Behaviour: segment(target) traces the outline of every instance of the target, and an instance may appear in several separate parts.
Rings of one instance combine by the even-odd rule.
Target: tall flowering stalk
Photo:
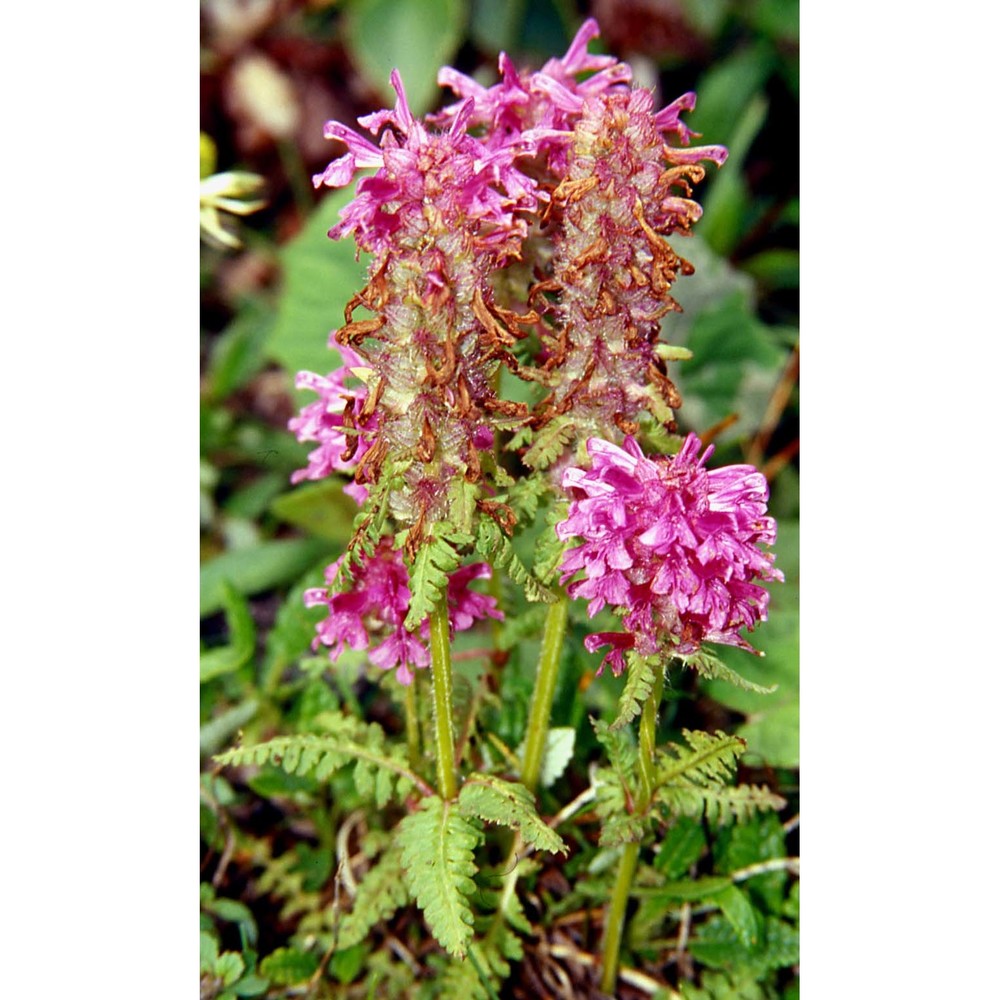
[[[667,662],[714,642],[752,649],[743,634],[767,619],[768,594],[761,584],[783,579],[765,548],[776,540],[763,476],[748,465],[708,470],[710,454],[692,433],[673,457],[646,456],[639,441],[645,421],[675,432],[674,411],[682,401],[665,368],[672,353],[660,339],[661,321],[678,306],[671,293],[675,280],[693,269],[667,240],[688,235],[702,210],[692,196],[708,162],[723,166],[727,151],[719,145],[695,146],[681,115],[695,106],[691,93],[656,111],[652,92],[632,85],[628,65],[586,50],[599,28],[589,19],[563,55],[528,73],[500,54],[500,80],[489,88],[446,66],[438,77],[460,100],[422,121],[413,116],[398,72],[391,73],[396,105],[359,119],[363,133],[333,121],[324,132],[346,150],[313,179],[317,186],[344,187],[367,169],[330,237],[351,237],[371,258],[367,282],[346,307],[345,324],[330,338],[343,363],[330,374],[299,373],[296,384],[318,395],[289,425],[300,440],[317,444],[294,481],[347,473],[360,508],[349,550],[326,570],[326,586],[306,591],[305,604],[327,609],[313,641],[335,660],[347,649],[367,650],[369,660],[407,686],[408,780],[426,795],[400,824],[399,845],[406,884],[439,941],[452,955],[466,955],[472,938],[473,819],[504,823],[516,830],[515,848],[566,849],[535,812],[558,670],[574,599],[585,599],[590,617],[610,607],[622,629],[594,632],[583,641],[590,652],[609,647],[597,672],[628,673],[617,729],[640,715],[637,784],[619,773],[595,792],[607,842],[624,848],[605,924],[602,987],[613,990],[628,900],[642,842],[673,775],[701,765],[693,759],[664,770],[656,745],[656,719]],[[481,771],[462,781],[454,731],[450,642],[456,633],[504,616],[497,599],[472,588],[503,566],[531,599],[550,601],[518,784]],[[752,789],[730,800],[718,786],[721,763],[677,800],[677,808],[737,816],[772,803]],[[419,775],[419,736],[412,687],[418,668],[432,672],[436,796]],[[510,539],[534,520],[540,504],[550,510],[534,573],[523,564]],[[485,946],[500,947],[519,873],[511,865]],[[536,386],[534,406],[502,396],[498,376],[501,365]],[[735,749],[717,742],[711,753],[735,760]],[[598,725],[598,734],[613,755],[613,740]],[[523,460],[504,462],[504,446]],[[474,550],[490,561],[465,561]]]
[[[408,547],[412,554],[436,521],[468,525],[467,500],[456,482],[481,482],[481,453],[493,448],[495,414],[512,411],[496,397],[491,376],[504,352],[500,323],[491,309],[490,274],[517,254],[527,226],[517,214],[537,207],[535,184],[514,166],[515,146],[489,150],[467,133],[472,103],[459,110],[447,131],[431,131],[411,114],[398,72],[390,79],[398,97],[395,109],[366,116],[360,123],[381,138],[379,146],[334,121],[326,126],[326,136],[345,142],[349,151],[314,179],[317,185],[343,186],[360,167],[378,167],[375,174],[358,182],[357,193],[330,234],[334,239],[353,234],[359,247],[372,255],[368,285],[347,305],[347,324],[336,333],[337,344],[354,349],[366,365],[367,398],[359,416],[377,419],[374,441],[359,463],[356,477],[360,483],[377,481],[386,462],[403,471],[404,483],[389,496],[391,513],[400,524],[410,528]],[[359,307],[372,315],[355,319]]]

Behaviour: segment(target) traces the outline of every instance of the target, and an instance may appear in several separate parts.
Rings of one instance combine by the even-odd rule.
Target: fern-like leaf
[[[404,878],[410,892],[423,912],[429,928],[437,940],[452,956],[461,958],[465,955],[473,933],[473,915],[467,899],[477,889],[473,878],[477,871],[473,853],[481,838],[481,831],[453,805],[434,795],[424,799],[419,810],[403,819],[398,826],[398,844],[401,849]]]
[[[718,679],[726,681],[741,689],[762,694],[773,694],[779,685],[764,686],[748,680],[725,664],[722,660],[704,648],[697,652],[691,655],[677,657],[683,664],[696,670],[699,675],[708,679]]]
[[[626,789],[622,776],[610,769],[598,769],[595,773],[596,790],[594,809],[601,822],[599,845],[604,848],[621,846],[628,843],[641,841],[651,822],[651,813],[640,815],[633,813],[630,809],[632,798],[626,799]]]
[[[555,531],[555,526],[566,518],[568,510],[566,501],[558,501],[547,511],[545,521],[547,528],[540,535],[536,544],[533,567],[536,576],[544,585],[555,585],[567,546],[567,542],[560,540]]]
[[[403,485],[403,474],[411,463],[399,460],[389,460],[383,466],[378,482],[368,488],[368,495],[354,520],[352,536],[345,551],[346,555],[331,586],[334,590],[344,587],[349,580],[351,564],[360,564],[362,554],[370,556],[383,536],[389,512],[389,497]]]
[[[627,678],[619,699],[618,714],[608,728],[613,731],[621,729],[641,713],[643,706],[650,695],[656,678],[656,671],[663,669],[658,658],[640,656],[631,650],[626,653],[627,667]]]
[[[734,819],[742,821],[757,811],[783,807],[785,801],[765,788],[750,786],[729,787],[728,781],[746,745],[742,739],[719,731],[714,735],[683,730],[688,747],[671,744],[667,751],[658,751],[656,757],[654,802],[671,814],[696,818],[703,815],[710,821],[724,824]]]
[[[435,525],[427,540],[419,549],[409,569],[409,588],[411,592],[410,607],[403,627],[412,632],[417,630],[423,621],[445,597],[448,583],[448,574],[457,568],[462,558],[456,547],[472,541],[471,537],[455,531],[445,521]]]
[[[488,518],[482,518],[479,523],[475,544],[477,550],[497,569],[503,568],[514,582],[521,585],[528,600],[537,602],[554,603],[557,599],[554,593],[538,581],[524,565],[514,550],[509,540],[495,522]]]
[[[318,780],[325,781],[336,771],[351,763],[355,764],[355,781],[362,796],[373,798],[381,809],[394,794],[402,800],[415,784],[428,794],[432,789],[409,769],[404,748],[389,744],[381,727],[374,723],[365,723],[339,713],[328,712],[319,714],[315,721],[325,729],[329,735],[303,734],[278,737],[261,744],[237,747],[215,757],[221,765],[278,764],[288,773],[304,775],[314,772]]]
[[[465,816],[473,816],[485,821],[502,825],[520,832],[526,844],[551,853],[568,853],[568,849],[561,837],[538,816],[532,796],[523,785],[480,773],[474,773],[464,783],[458,798],[458,808]]]
[[[559,458],[565,448],[573,438],[575,424],[566,417],[557,417],[535,434],[533,442],[523,456],[524,463],[533,469],[539,470],[546,468]]]
[[[373,926],[380,921],[389,919],[398,909],[406,904],[409,898],[403,876],[402,854],[397,844],[393,844],[386,850],[361,881],[350,912],[343,917],[339,927],[337,942],[338,949],[348,948],[365,940]]]

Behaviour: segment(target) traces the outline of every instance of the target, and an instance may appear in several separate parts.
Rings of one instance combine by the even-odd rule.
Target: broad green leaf
[[[286,583],[300,575],[324,553],[330,550],[329,542],[312,539],[291,539],[265,542],[253,548],[226,552],[202,566],[200,572],[200,613],[202,618],[223,608],[224,582],[228,580],[238,593],[247,595],[255,594]]]
[[[271,980],[275,985],[288,986],[307,981],[316,971],[319,965],[319,959],[314,955],[288,946],[277,949],[262,960],[259,967],[261,974]]]
[[[243,973],[245,968],[242,956],[234,952],[224,952],[218,956],[215,965],[215,975],[221,978],[223,985],[227,986],[236,982]]]
[[[281,520],[301,528],[316,536],[345,545],[351,537],[353,520],[358,511],[357,503],[343,492],[344,480],[332,479],[306,484],[276,498],[270,505],[271,512]]]
[[[471,7],[470,34],[479,49],[486,52],[514,51],[524,15],[524,0],[472,0]]]
[[[270,984],[269,980],[257,975],[251,974],[244,976],[232,986],[232,992],[238,997],[255,997],[260,996],[266,992],[269,988]]]
[[[255,627],[246,600],[227,580],[222,580],[222,602],[226,616],[226,621],[230,636],[230,643],[224,647],[203,652],[200,658],[200,682],[204,683],[212,679],[237,670],[250,660],[254,653],[256,641]]]
[[[346,985],[354,980],[364,966],[369,950],[368,944],[363,942],[345,949],[339,950],[331,957],[328,968],[339,983]]]
[[[725,299],[701,311],[691,329],[685,345],[693,351],[693,359],[678,366],[673,376],[684,399],[684,416],[689,426],[700,430],[709,427],[734,413],[740,418],[726,434],[730,437],[749,436],[757,431],[787,358],[787,350],[780,341],[780,334],[756,318],[747,299],[740,292],[733,292]]]
[[[800,254],[797,250],[778,248],[763,251],[746,260],[743,265],[743,270],[755,277],[763,285],[770,288],[797,288],[799,284]]]
[[[660,842],[654,865],[657,870],[663,872],[668,878],[675,879],[687,872],[693,864],[698,862],[707,844],[704,830],[701,821],[682,816],[676,818]]]
[[[253,298],[245,304],[237,315],[216,340],[213,344],[207,376],[209,399],[214,402],[224,399],[247,383],[265,365],[264,347],[275,319],[273,307]]]
[[[774,65],[773,51],[767,43],[759,43],[752,46],[740,48],[724,60],[714,62],[706,74],[699,80],[696,88],[697,102],[695,110],[684,117],[690,127],[701,134],[703,143],[716,143],[731,146],[738,125],[753,97],[760,92]],[[732,149],[730,159],[722,168],[723,172],[729,170],[732,164]],[[698,223],[699,228],[706,222],[704,217]]]
[[[388,83],[391,69],[399,69],[412,113],[420,117],[438,102],[441,91],[436,82],[438,68],[452,61],[464,35],[465,5],[459,0],[350,0],[345,28],[350,51],[369,85],[381,93],[387,107],[394,106],[396,96]]]
[[[760,927],[757,913],[744,892],[734,885],[729,886],[713,896],[712,901],[718,904],[724,915],[736,933],[739,941],[747,948],[752,948],[758,943],[760,935]]]
[[[292,377],[302,369],[325,375],[341,365],[339,352],[328,348],[329,335],[344,324],[344,309],[347,303],[365,284],[366,263],[355,260],[356,247],[352,239],[334,241],[327,236],[328,230],[339,221],[340,210],[353,198],[353,184],[325,196],[301,232],[283,248],[281,255],[284,271],[276,318],[267,343],[267,354],[284,367]],[[338,154],[331,148],[331,158]]]
[[[703,201],[704,214],[699,225],[700,234],[719,254],[728,255],[744,236],[751,202],[748,185],[741,171],[743,162],[755,137],[763,126],[767,113],[767,99],[761,94],[756,94],[743,112],[738,123],[726,141],[729,151],[729,157],[719,176],[715,177]]]

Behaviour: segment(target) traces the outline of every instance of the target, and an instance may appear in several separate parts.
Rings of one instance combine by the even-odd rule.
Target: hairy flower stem
[[[457,795],[452,703],[452,680],[448,612],[446,602],[442,600],[430,615],[430,638],[432,681],[434,698],[434,720],[437,758],[438,794],[446,801],[452,801]]]
[[[419,723],[416,688],[416,677],[412,683],[403,687],[404,693],[404,711],[409,767],[414,771],[419,771],[421,760],[421,753]]]
[[[539,781],[545,749],[562,648],[567,626],[569,601],[565,593],[560,593],[558,600],[549,607],[545,625],[535,689],[530,709],[521,776],[522,783],[534,794]]]
[[[615,987],[627,905],[639,857],[640,841],[627,843],[624,847],[605,925],[601,986],[602,991],[611,994]],[[639,785],[634,812],[641,814],[648,809],[653,793],[653,758],[656,742],[656,714],[662,695],[664,680],[662,670],[658,669],[652,691],[643,708],[639,729]]]

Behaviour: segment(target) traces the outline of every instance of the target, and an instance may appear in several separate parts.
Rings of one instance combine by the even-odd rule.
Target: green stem
[[[421,755],[419,722],[416,687],[417,679],[415,676],[413,681],[404,688],[404,711],[407,742],[408,759],[411,770],[418,771],[421,763]]]
[[[535,793],[541,772],[562,649],[567,626],[569,601],[565,594],[561,593],[557,601],[549,607],[544,629],[541,652],[534,693],[531,704],[527,729],[521,779],[530,792]]]
[[[521,774],[522,783],[534,794],[540,778],[558,672],[568,619],[569,600],[565,593],[559,592],[558,600],[548,608],[534,693],[530,707]],[[519,834],[515,839],[504,867],[506,871],[496,915],[489,935],[495,936],[503,922],[506,909],[514,893],[519,874],[519,852],[524,846]]]
[[[611,994],[615,988],[627,907],[639,857],[640,841],[627,843],[623,850],[606,920],[603,952],[601,990]],[[638,814],[645,813],[650,804],[654,790],[654,754],[656,742],[656,718],[664,683],[663,668],[657,667],[654,685],[649,697],[644,705],[639,727],[639,753],[638,758],[639,784],[634,811]]]
[[[446,600],[442,601],[430,615],[430,639],[432,678],[434,701],[434,720],[437,757],[438,792],[445,801],[453,800],[457,796],[452,703],[452,679],[450,649],[449,622]]]

